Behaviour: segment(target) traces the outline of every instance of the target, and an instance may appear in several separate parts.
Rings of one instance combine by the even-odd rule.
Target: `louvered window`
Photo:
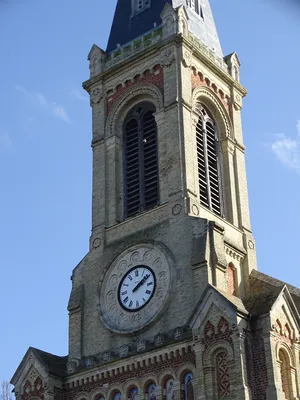
[[[157,135],[157,128],[155,118],[153,114],[155,110],[146,104],[136,108],[129,114],[124,125],[124,171],[125,217],[130,217],[142,211],[147,210],[158,204],[158,176]]]
[[[202,106],[197,109],[200,114],[196,129],[197,156],[198,166],[198,174],[200,198],[200,202],[217,214],[222,215],[220,184],[219,145],[216,127],[213,121],[208,115],[205,109]]]

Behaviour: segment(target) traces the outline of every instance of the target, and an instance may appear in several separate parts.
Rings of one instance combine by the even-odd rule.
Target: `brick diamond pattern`
[[[227,353],[225,352],[222,352],[218,353],[216,358],[217,370],[217,374],[218,394],[218,399],[225,398],[230,395],[230,381],[228,364],[227,359]]]

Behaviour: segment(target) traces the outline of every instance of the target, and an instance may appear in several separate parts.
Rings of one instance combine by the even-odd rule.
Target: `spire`
[[[118,0],[107,47],[107,53],[111,52],[119,46],[127,43],[160,25],[162,21],[160,15],[165,5],[168,3],[175,9],[181,6],[185,6],[186,8],[189,20],[189,30],[196,36],[203,41],[204,44],[215,51],[218,56],[223,57],[223,55],[210,5],[209,0]]]

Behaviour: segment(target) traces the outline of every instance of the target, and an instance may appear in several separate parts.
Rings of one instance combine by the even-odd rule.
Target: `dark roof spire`
[[[160,25],[162,21],[160,15],[167,3],[175,9],[183,5],[186,7],[189,19],[189,30],[196,36],[203,41],[203,43],[215,51],[218,56],[223,57],[223,55],[213,17],[210,5],[209,0],[117,0],[117,4],[107,47],[107,52],[113,51],[120,45],[127,43]]]

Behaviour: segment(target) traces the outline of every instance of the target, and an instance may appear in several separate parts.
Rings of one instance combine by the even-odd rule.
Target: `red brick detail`
[[[224,334],[229,332],[229,324],[227,320],[223,317],[221,317],[219,322],[218,325],[218,333],[220,334]]]
[[[215,336],[215,328],[213,324],[209,321],[208,321],[205,326],[204,328],[204,332],[205,338],[209,339]]]
[[[229,106],[228,101],[229,103],[229,97],[224,95],[223,91],[217,88],[215,84],[211,84],[210,80],[208,78],[204,78],[202,74],[198,73],[195,73],[195,71],[191,72],[192,89],[193,89],[199,86],[202,86],[211,88],[222,102],[228,112],[229,112]]]
[[[230,396],[230,381],[228,363],[227,357],[227,353],[225,352],[221,352],[216,355],[216,364],[217,378],[218,392],[219,398],[223,398],[228,396],[229,394]]]
[[[237,289],[236,274],[236,270],[233,264],[231,263],[230,262],[227,268],[227,292],[228,294],[236,296],[237,294],[236,287]]]
[[[95,389],[100,388],[106,384],[110,385],[115,384],[122,384],[130,379],[140,379],[147,374],[153,373],[156,374],[161,374],[163,371],[171,369],[176,370],[183,364],[188,362],[195,365],[195,353],[190,349],[182,354],[178,352],[174,352],[170,358],[163,360],[161,356],[158,360],[158,356],[155,363],[146,365],[145,361],[139,363],[138,368],[130,371],[123,371],[119,370],[119,373],[115,375],[111,373],[108,377],[103,374],[93,378],[90,382],[80,385],[79,380],[76,388],[66,388],[63,393],[57,391],[55,398],[55,400],[73,400],[78,393],[83,392],[90,392]],[[147,386],[150,382],[147,382]]]
[[[27,400],[33,397],[37,397],[42,400],[44,399],[44,391],[43,382],[41,378],[39,377],[37,377],[35,381],[33,387],[32,384],[27,380],[25,383],[23,389],[23,394],[21,397],[22,400]]]
[[[125,81],[123,85],[119,84],[111,94],[112,95],[108,95],[107,104],[107,115],[111,111],[112,107],[119,98],[129,89],[142,84],[152,84],[156,86],[163,91],[164,85],[164,71],[162,65],[157,65],[151,70],[153,71],[147,70],[141,75],[136,75],[133,80],[129,80]]]
[[[266,359],[264,344],[264,340],[261,336],[259,331],[256,331],[252,336],[249,331],[244,331],[246,338],[245,343],[246,361],[247,371],[248,385],[250,389],[252,397],[252,400],[266,400],[266,392],[268,385],[268,377]]]
[[[204,347],[204,350],[218,342],[224,342],[224,341],[228,343],[232,346],[232,332],[229,328],[229,326],[228,325],[228,330],[224,332],[220,331],[219,331],[216,333],[215,333],[209,337],[207,336],[202,339],[202,343]]]

